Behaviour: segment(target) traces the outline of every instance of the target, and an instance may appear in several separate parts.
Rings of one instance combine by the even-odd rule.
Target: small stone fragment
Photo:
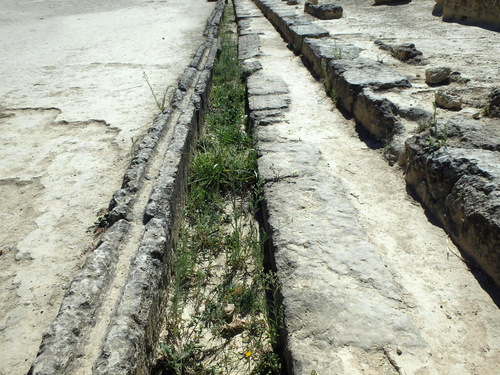
[[[392,56],[404,62],[415,64],[421,64],[425,63],[422,52],[416,49],[415,45],[412,43],[404,43],[400,45],[391,45],[387,44],[380,40],[375,40],[374,42],[380,49],[385,50],[390,52]]]
[[[426,83],[429,84],[439,84],[444,82],[448,80],[450,76],[452,70],[448,67],[432,67],[434,68],[430,68],[425,71]]]
[[[449,77],[449,81],[452,82],[454,82],[462,84],[466,83],[470,81],[470,79],[462,76],[460,72],[452,72]]]
[[[235,305],[230,303],[231,304],[227,304],[224,311],[226,317],[232,317],[234,313],[235,309]]]
[[[287,5],[296,5],[298,4],[298,0],[287,0]]]
[[[319,19],[324,19],[322,20],[331,19],[338,19],[342,17],[343,13],[343,9],[341,6],[329,3],[327,4],[316,5],[310,2],[306,2],[304,6],[304,11],[310,14]]]
[[[458,110],[462,108],[462,102],[460,96],[455,93],[449,90],[441,90],[435,93],[435,103],[439,106],[446,109],[454,110]]]
[[[421,51],[417,50],[414,44],[412,43],[405,43],[398,46],[393,47],[394,52],[399,60],[404,61],[412,60],[423,55]]]
[[[232,322],[226,325],[222,328],[225,335],[234,336],[244,331],[246,323],[242,320],[238,319],[234,319]]]

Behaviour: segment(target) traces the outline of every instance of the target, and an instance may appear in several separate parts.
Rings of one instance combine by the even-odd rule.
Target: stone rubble
[[[444,82],[449,79],[451,72],[451,68],[447,67],[435,67],[427,69],[426,68],[425,75],[425,80],[427,84],[433,85],[440,84]]]

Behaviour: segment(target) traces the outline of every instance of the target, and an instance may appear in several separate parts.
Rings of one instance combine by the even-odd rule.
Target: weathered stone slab
[[[354,109],[354,105],[357,97],[363,88],[370,88],[374,90],[383,90],[398,87],[402,88],[411,87],[408,79],[393,69],[389,67],[371,60],[360,58],[352,60],[331,60],[327,67],[328,75],[327,73],[329,87],[334,89],[339,103],[347,110],[352,113]]]
[[[247,83],[247,91],[249,96],[259,95],[280,94],[284,94],[288,93],[288,88],[284,80],[280,77],[272,76],[268,74],[259,72],[255,74],[248,78]]]
[[[280,94],[278,95],[263,95],[253,96],[249,98],[249,106],[250,110],[255,111],[275,109],[282,109],[287,108],[290,102],[290,99],[288,95]]]
[[[259,160],[259,171],[267,183],[265,187],[269,230],[273,233],[274,257],[282,292],[287,334],[287,351],[286,356],[290,372],[296,374],[327,373],[345,373],[343,360],[339,354],[346,345],[373,352],[399,349],[408,354],[423,353],[426,345],[420,336],[412,320],[406,315],[396,286],[387,272],[376,249],[371,245],[341,184],[337,179],[319,172],[320,152],[316,147],[299,141],[291,142],[279,137],[285,133],[276,131],[278,124],[260,129],[257,134],[261,156]]]
[[[307,37],[312,38],[320,38],[325,37],[329,35],[329,32],[324,29],[321,27],[315,24],[306,24],[302,25],[295,25],[290,27],[290,28],[298,37],[302,38],[302,39]]]
[[[249,34],[253,34],[254,32],[252,28],[252,23],[250,19],[246,18],[243,18],[245,19],[241,19],[238,23],[239,29],[239,34],[240,36]]]
[[[260,70],[262,70],[262,66],[260,62],[261,61],[250,59],[248,60],[244,60],[242,64],[242,73],[244,76],[248,76]]]
[[[397,109],[396,105],[386,98],[375,94],[371,89],[366,88],[359,94],[355,103],[353,113],[358,123],[366,129],[374,137],[381,140],[388,140],[392,137],[395,127],[398,121],[397,116]]]
[[[265,126],[274,123],[282,121],[283,117],[282,113],[280,109],[276,109],[272,110],[267,110],[255,111],[251,112],[249,116],[251,123],[253,127],[261,126]]]
[[[342,17],[343,13],[343,9],[340,5],[336,5],[331,3],[316,5],[310,2],[306,2],[304,6],[304,12],[308,13],[317,18],[325,20],[330,19],[337,19]]]
[[[238,59],[243,60],[258,56],[260,55],[260,43],[259,36],[254,33],[244,35],[240,36],[238,40]]]
[[[500,30],[500,2],[496,0],[436,0],[437,6],[441,8],[443,21],[450,22],[456,22],[484,26],[496,30]]]
[[[406,141],[406,181],[410,189],[417,195],[432,214],[436,216],[451,236],[471,258],[481,266],[498,286],[500,283],[500,137],[478,125],[456,118],[449,121],[446,127],[440,125],[440,134],[436,135],[431,129]],[[447,147],[431,147],[436,136],[446,141]]]
[[[248,18],[262,17],[262,13],[257,9],[253,8],[255,7],[250,7],[245,4],[241,2],[236,2],[234,5],[236,21],[237,20],[239,24],[241,20]]]
[[[312,38],[305,38],[302,47],[302,53],[305,59],[315,74],[320,77],[324,77],[326,72],[325,71],[327,65],[331,60],[350,59],[356,59],[359,55],[359,48],[342,40],[335,38],[322,38],[318,39]]]

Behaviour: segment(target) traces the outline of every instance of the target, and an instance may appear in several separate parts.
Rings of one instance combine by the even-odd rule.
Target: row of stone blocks
[[[95,326],[97,313],[110,286],[119,256],[120,246],[129,234],[131,209],[135,202],[149,165],[160,141],[170,126],[174,127],[159,175],[151,193],[143,218],[144,234],[138,245],[117,306],[106,329],[106,339],[92,368],[93,374],[149,374],[152,367],[160,329],[165,316],[165,291],[170,274],[172,248],[186,185],[189,153],[204,122],[204,113],[207,108],[214,61],[219,50],[218,32],[225,4],[225,0],[219,0],[206,27],[204,34],[206,38],[180,80],[172,104],[173,109],[178,107],[182,114],[175,123],[171,123],[172,110],[166,110],[156,117],[151,127],[143,138],[123,179],[122,188],[115,193],[109,208],[109,226],[99,244],[88,257],[82,269],[72,282],[64,298],[58,314],[44,335],[37,357],[28,374],[47,375],[76,373],[84,350],[86,327]],[[191,87],[195,92],[189,97],[184,98]]]
[[[399,90],[411,87],[409,80],[393,69],[376,61],[359,57],[359,48],[330,35],[326,30],[315,24],[309,15],[298,15],[294,9],[277,0],[253,0],[289,44],[294,52],[302,55],[304,61],[316,76],[324,79],[327,91],[334,96],[341,108],[354,117],[357,123],[375,138],[384,141],[392,140],[393,158],[405,169],[407,186],[410,192],[416,195],[431,214],[437,218],[464,253],[466,260],[479,265],[500,287],[500,149],[500,139],[479,122],[457,115],[442,126],[446,133],[440,137],[445,139],[441,148],[431,144],[433,139],[439,138],[439,134],[433,134],[433,127],[413,137],[408,134],[401,119],[431,123],[432,117],[429,112],[415,107],[403,108],[383,95],[386,90]]]

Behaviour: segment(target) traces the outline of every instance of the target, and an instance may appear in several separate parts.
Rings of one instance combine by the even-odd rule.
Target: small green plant
[[[448,136],[448,128],[447,124],[441,125],[441,130],[437,120],[437,107],[435,103],[433,103],[433,108],[434,108],[432,117],[428,126],[430,135],[427,137],[429,148],[438,148],[447,146]]]
[[[333,49],[333,59],[335,60],[339,60],[343,58],[343,49],[337,45],[337,42],[335,41]]]
[[[338,102],[338,98],[336,90],[332,87],[330,82],[327,64],[326,60],[322,59],[321,63],[322,69],[324,75],[324,79],[322,79],[322,82],[325,88],[325,91],[327,95],[331,99],[333,104],[336,106]]]
[[[145,71],[143,71],[143,77],[147,84],[152,94],[157,106],[160,111],[164,111],[166,107],[167,96],[168,92],[171,87],[172,86],[167,86],[164,91],[161,100],[157,97],[155,92],[152,87],[150,83],[147,75]]]
[[[483,108],[482,112],[484,116],[489,116],[491,110],[490,108],[490,104],[488,104]]]
[[[384,144],[383,150],[383,154],[385,155],[389,155],[393,153],[394,151],[394,147],[392,143],[392,138],[387,138]]]
[[[327,92],[327,94],[331,99],[333,104],[336,105],[337,105],[338,99],[336,91],[334,88],[330,88]]]
[[[132,158],[134,157],[138,149],[139,138],[137,137],[131,137],[131,147],[129,152],[129,156]]]
[[[89,227],[86,232],[88,233],[92,232],[97,236],[101,234],[108,227],[109,223],[109,212],[104,212],[99,215],[97,219],[92,226]]]

